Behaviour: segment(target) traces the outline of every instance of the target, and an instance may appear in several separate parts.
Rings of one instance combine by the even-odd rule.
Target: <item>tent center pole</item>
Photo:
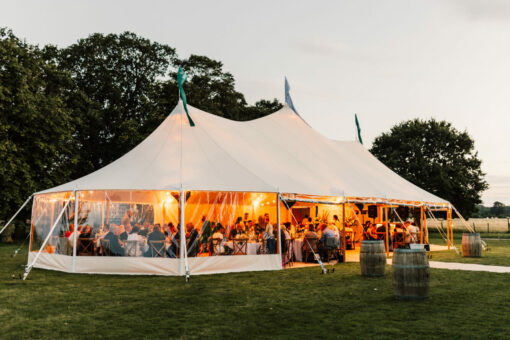
[[[78,225],[78,216],[79,192],[75,190],[74,193],[75,198],[74,215],[74,221],[73,242],[73,250],[72,269],[73,274],[76,270],[77,241]]]

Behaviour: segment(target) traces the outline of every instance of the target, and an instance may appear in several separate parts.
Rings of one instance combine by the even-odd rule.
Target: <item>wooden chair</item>
[[[159,241],[149,241],[150,251],[151,258],[152,257],[165,257],[165,241],[163,240]]]
[[[318,237],[305,237],[304,241],[303,242],[303,260],[304,262],[308,262],[309,255],[314,253],[318,255]]]
[[[110,249],[110,241],[105,239],[100,239],[100,247],[101,255],[104,256],[111,256]]]
[[[345,231],[346,247],[346,249],[353,250],[355,249],[354,236],[354,231]]]
[[[393,249],[400,248],[404,248],[405,246],[405,233],[403,232],[394,232],[393,247]]]
[[[248,238],[238,238],[233,240],[233,255],[247,255],[247,248]]]
[[[211,255],[214,256],[221,255],[223,252],[222,245],[223,239],[221,238],[211,238],[210,243]]]
[[[260,243],[261,243],[260,248],[258,250],[258,254],[262,255],[264,254],[268,254],[267,243],[267,239],[262,239]]]
[[[286,249],[284,253],[283,254],[283,265],[293,266],[294,261],[293,256],[293,239],[286,239],[285,242],[286,245]]]
[[[94,243],[95,239],[93,238],[78,238],[77,243],[78,241],[78,255],[81,256],[93,256],[94,254]]]
[[[142,255],[141,253],[141,249],[140,244],[144,242],[142,241],[132,240],[128,240],[126,241],[125,242],[125,252],[126,256],[130,256],[137,257]]]

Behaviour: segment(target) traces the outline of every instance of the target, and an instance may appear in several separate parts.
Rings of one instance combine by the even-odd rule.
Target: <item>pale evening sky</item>
[[[174,47],[181,58],[193,53],[223,61],[225,70],[235,75],[237,89],[252,103],[261,98],[283,100],[283,78],[288,76],[296,108],[312,127],[331,138],[352,140],[355,136],[354,113],[358,113],[366,148],[380,134],[402,120],[433,117],[451,122],[456,128],[467,131],[474,139],[491,187],[483,196],[484,203],[490,206],[496,199],[510,205],[510,42],[510,1],[439,0],[419,1],[264,1],[106,1],[89,0],[85,1],[1,1],[0,26],[12,28],[16,35],[34,44],[54,44],[64,47],[94,32],[119,33],[128,30],[145,37]]]

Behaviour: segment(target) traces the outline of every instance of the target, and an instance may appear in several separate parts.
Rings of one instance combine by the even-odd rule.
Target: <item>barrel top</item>
[[[406,249],[398,248],[393,251],[396,253],[426,253],[426,250],[424,249]]]

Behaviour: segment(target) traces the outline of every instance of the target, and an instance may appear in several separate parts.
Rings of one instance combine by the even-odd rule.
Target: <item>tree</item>
[[[0,186],[2,190],[0,197],[0,218],[6,219],[8,214],[12,214],[31,193],[59,184],[70,179],[70,171],[76,162],[76,146],[72,134],[74,130],[75,122],[61,98],[66,89],[69,79],[67,75],[57,70],[56,65],[45,61],[40,50],[18,39],[10,30],[0,28]],[[28,217],[28,208],[24,217]]]
[[[68,73],[73,80],[73,85],[66,99],[66,103],[80,123],[74,135],[81,146],[79,164],[74,173],[74,177],[82,176],[107,164],[129,151],[148,135],[154,127],[152,113],[156,111],[154,99],[158,84],[167,73],[170,66],[175,60],[175,49],[140,37],[132,33],[126,32],[119,35],[113,34],[104,35],[95,33],[60,51],[51,45],[45,48],[46,59],[55,60],[61,70]]]
[[[443,121],[414,119],[395,125],[389,133],[384,133],[376,138],[370,151],[381,161],[391,169],[409,181],[434,194],[449,201],[468,219],[475,210],[477,204],[481,202],[481,193],[489,187],[484,178],[484,174],[481,169],[481,162],[474,148],[474,142],[467,132],[461,132],[452,127],[450,123]]]
[[[493,217],[504,217],[506,212],[505,205],[501,202],[498,201],[494,202],[492,207],[490,208],[490,212]]]

